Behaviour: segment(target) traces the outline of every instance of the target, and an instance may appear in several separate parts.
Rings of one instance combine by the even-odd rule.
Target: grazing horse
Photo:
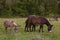
[[[48,32],[51,32],[52,26],[47,19],[41,16],[42,17],[39,16],[31,15],[27,18],[25,28],[25,31],[31,31],[35,31],[35,27],[36,25],[40,25],[39,32],[42,31],[43,33],[43,26],[45,23],[48,27]],[[32,30],[31,30],[31,26],[32,26]],[[28,30],[28,28],[29,28],[29,29]]]
[[[57,16],[53,14],[49,14],[49,18],[52,18],[53,20],[58,21],[58,17]],[[50,20],[52,19],[48,19]]]
[[[7,33],[7,28],[9,27],[13,28],[13,26],[15,31],[16,31],[18,27],[18,26],[13,20],[9,19],[4,21],[4,26]]]

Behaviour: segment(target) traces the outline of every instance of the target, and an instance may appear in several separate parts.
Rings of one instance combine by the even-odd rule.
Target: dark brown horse
[[[13,20],[9,19],[4,21],[4,26],[7,33],[7,28],[10,27],[10,28],[14,28],[15,32],[17,30],[18,26]]]
[[[48,27],[48,32],[51,32],[52,26],[46,18],[38,16],[32,15],[28,17],[26,21],[25,30],[25,31],[35,31],[35,27],[36,25],[40,25],[39,31],[40,33],[40,29],[43,33],[43,26],[45,23]],[[32,29],[33,30],[31,30],[31,26],[33,26]],[[28,28],[29,28],[29,29],[28,30]]]

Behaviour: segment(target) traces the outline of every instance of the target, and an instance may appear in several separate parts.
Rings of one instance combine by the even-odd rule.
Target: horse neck
[[[51,25],[48,21],[46,24],[47,26],[51,26]]]

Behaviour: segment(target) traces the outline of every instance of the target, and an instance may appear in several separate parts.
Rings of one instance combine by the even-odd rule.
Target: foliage
[[[26,17],[24,16],[34,15],[38,15],[45,16],[51,13],[54,14],[55,14],[59,15],[60,11],[60,3],[59,5],[58,0],[0,0],[0,17],[7,17],[18,16],[22,16]]]

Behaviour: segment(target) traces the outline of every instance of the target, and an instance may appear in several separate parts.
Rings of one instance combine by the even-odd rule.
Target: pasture
[[[0,18],[0,40],[60,40],[60,18],[59,21],[48,21],[52,24],[53,24],[52,32],[50,33],[47,32],[47,27],[48,26],[44,25],[44,32],[42,33],[41,31],[40,33],[38,32],[39,28],[39,26],[36,27],[36,32],[24,32],[24,27],[25,29],[24,25],[25,27],[25,22],[26,18],[10,18],[13,20],[19,25],[21,25],[18,30],[18,32],[13,32],[15,31],[10,32],[8,28],[8,33],[5,32],[3,24],[4,20],[8,18]]]

